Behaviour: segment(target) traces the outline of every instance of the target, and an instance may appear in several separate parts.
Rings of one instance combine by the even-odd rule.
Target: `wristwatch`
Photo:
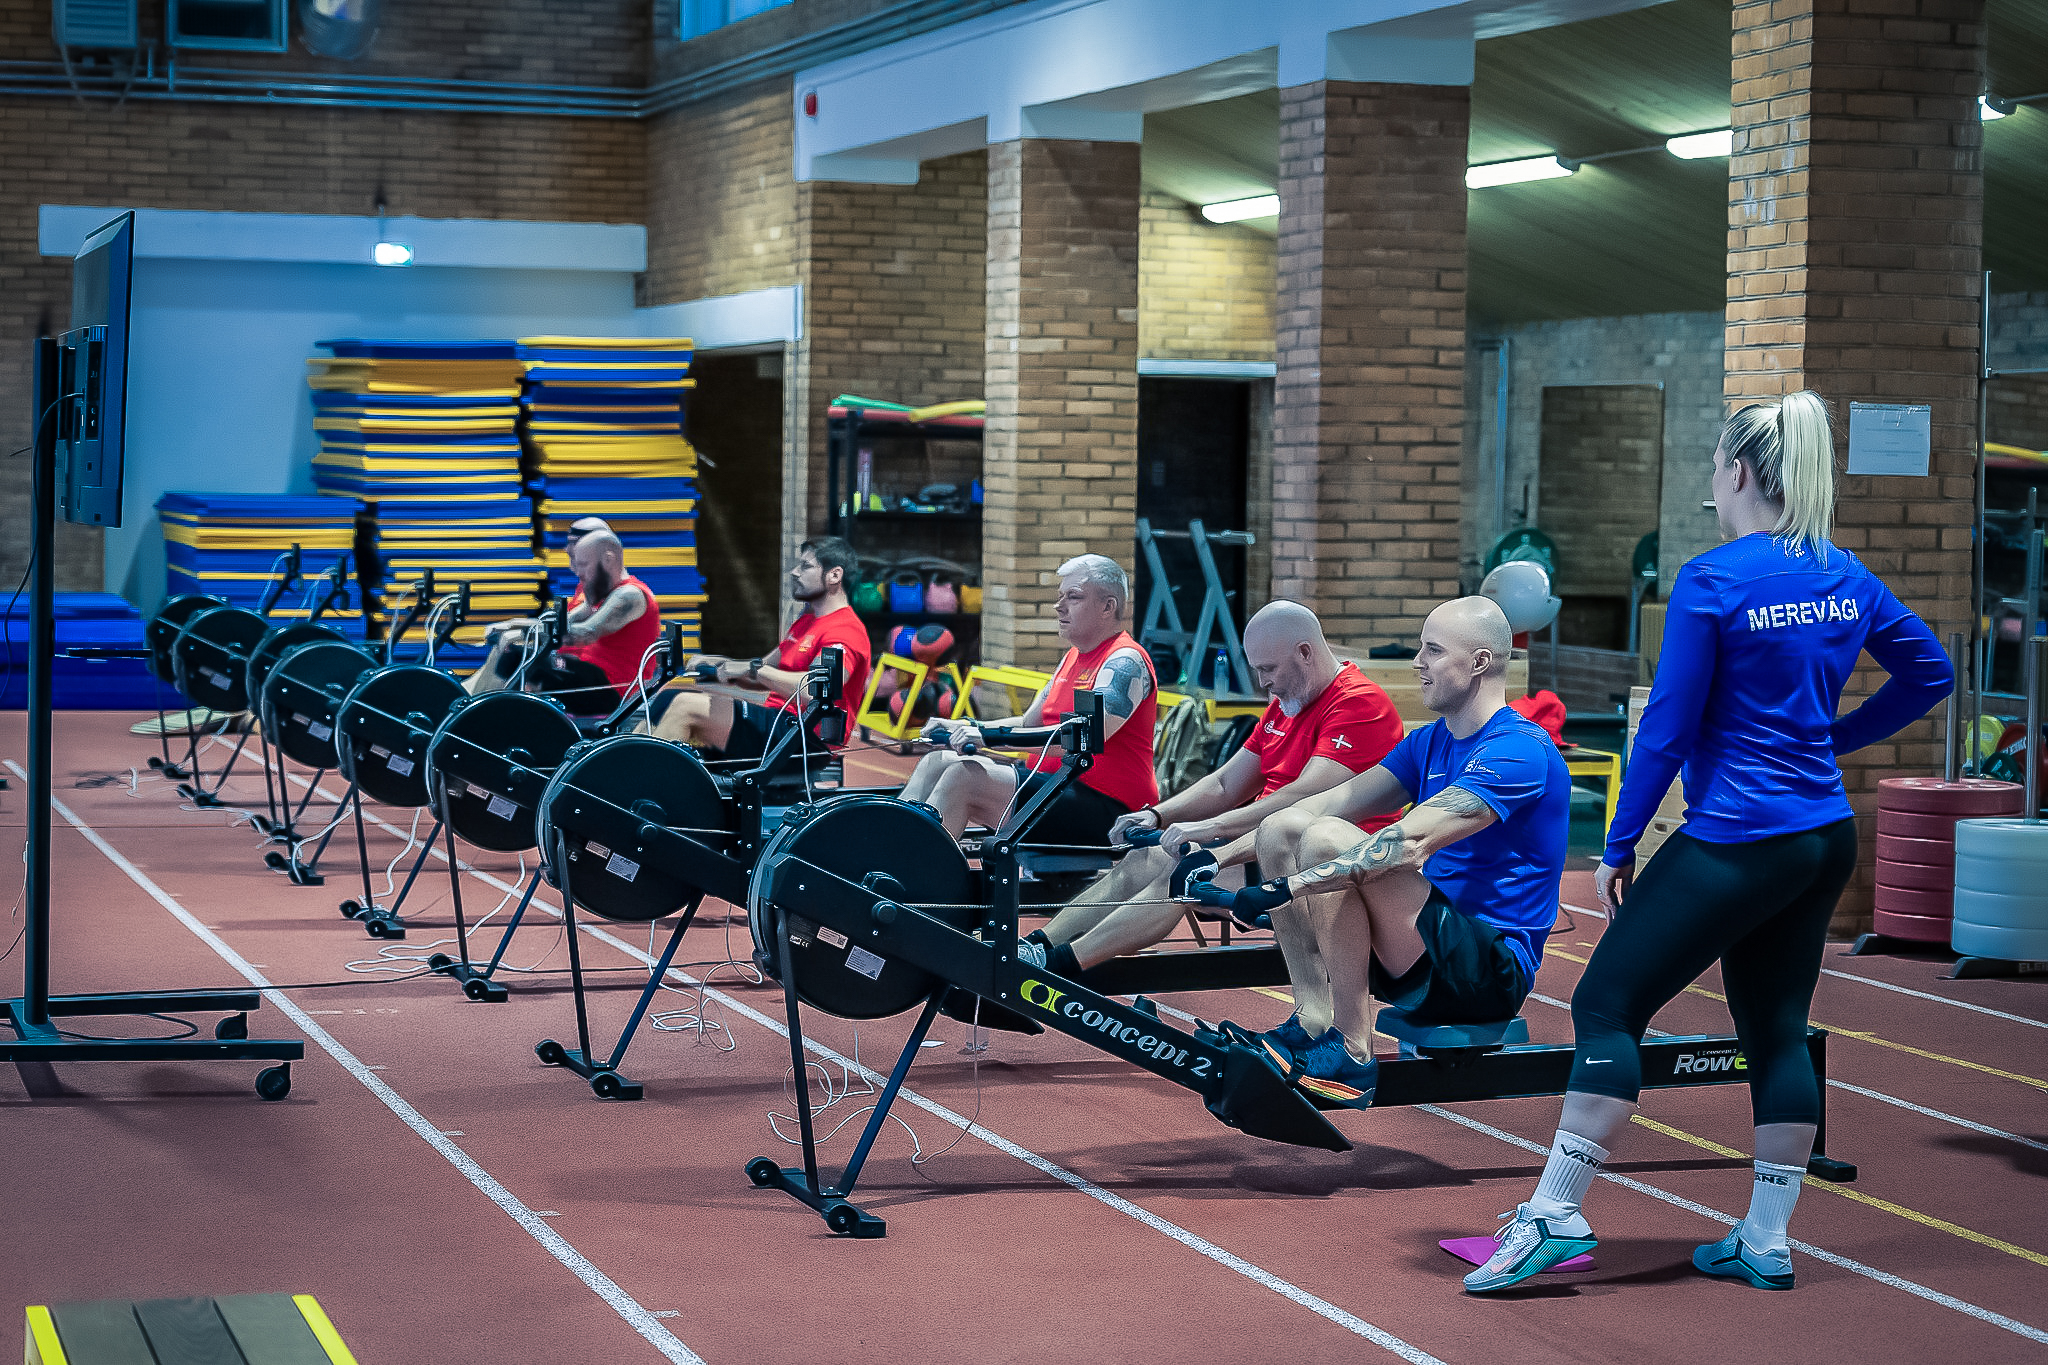
[[[758,681],[759,673],[762,666],[762,660],[758,657],[749,661],[747,675],[750,681]]]

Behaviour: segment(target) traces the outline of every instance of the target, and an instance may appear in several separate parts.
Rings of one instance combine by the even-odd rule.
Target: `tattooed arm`
[[[565,632],[566,643],[578,645],[587,644],[614,632],[643,615],[647,608],[647,595],[636,588],[631,590],[621,587],[611,592],[602,604],[593,610],[581,603],[570,615]]]
[[[1152,678],[1143,660],[1132,650],[1118,650],[1105,660],[1097,676],[1094,691],[1103,697],[1105,739],[1115,734],[1135,713],[1138,707],[1153,690]]]
[[[1340,856],[1297,873],[1287,879],[1290,894],[1299,895],[1330,888],[1345,880],[1361,885],[1402,867],[1419,871],[1428,858],[1440,849],[1496,823],[1497,815],[1485,801],[1471,791],[1454,784],[1413,808],[1396,823],[1371,836]]]

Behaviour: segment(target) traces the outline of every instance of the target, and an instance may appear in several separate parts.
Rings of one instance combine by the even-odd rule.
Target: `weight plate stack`
[[[1873,926],[1877,933],[1913,942],[1946,944],[1950,940],[1954,907],[1956,825],[1959,820],[2016,813],[2024,797],[2015,784],[1975,778],[1949,782],[1937,778],[1903,777],[1884,779],[1880,784],[1877,841],[1877,880]]]
[[[2030,823],[2018,818],[1962,819],[1955,829],[1955,880],[1952,945],[1961,954],[2011,961],[2048,961],[2048,823]]]

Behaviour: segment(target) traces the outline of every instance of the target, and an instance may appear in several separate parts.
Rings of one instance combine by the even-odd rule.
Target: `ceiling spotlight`
[[[1722,129],[1672,137],[1666,140],[1665,147],[1668,152],[1682,159],[1725,158],[1732,155],[1733,129]]]
[[[410,266],[414,259],[414,249],[411,245],[390,241],[379,241],[373,247],[373,262],[379,266]]]
[[[2007,117],[2013,113],[2016,106],[2013,100],[2000,99],[1987,95],[1979,95],[1980,119],[1985,122],[1994,121]]]
[[[1578,164],[1554,155],[1544,156],[1467,167],[1466,182],[1469,189],[1491,187],[1537,180],[1568,177],[1578,169]]]
[[[1200,213],[1209,222],[1221,224],[1274,216],[1280,211],[1277,193],[1201,205]]]

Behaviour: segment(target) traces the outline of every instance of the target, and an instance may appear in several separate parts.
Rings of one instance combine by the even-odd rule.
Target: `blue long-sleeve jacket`
[[[1655,684],[1638,731],[1603,860],[1613,866],[1624,865],[1682,763],[1688,835],[1714,843],[1740,842],[1817,828],[1851,815],[1836,757],[1888,737],[1927,712],[1953,685],[1953,669],[1933,632],[1851,553],[1830,545],[1818,556],[1804,545],[1759,531],[1700,554],[1680,570],[1670,600]],[[1891,675],[1881,688],[1851,712],[1837,716],[1838,699],[1862,651],[1867,651]]]

